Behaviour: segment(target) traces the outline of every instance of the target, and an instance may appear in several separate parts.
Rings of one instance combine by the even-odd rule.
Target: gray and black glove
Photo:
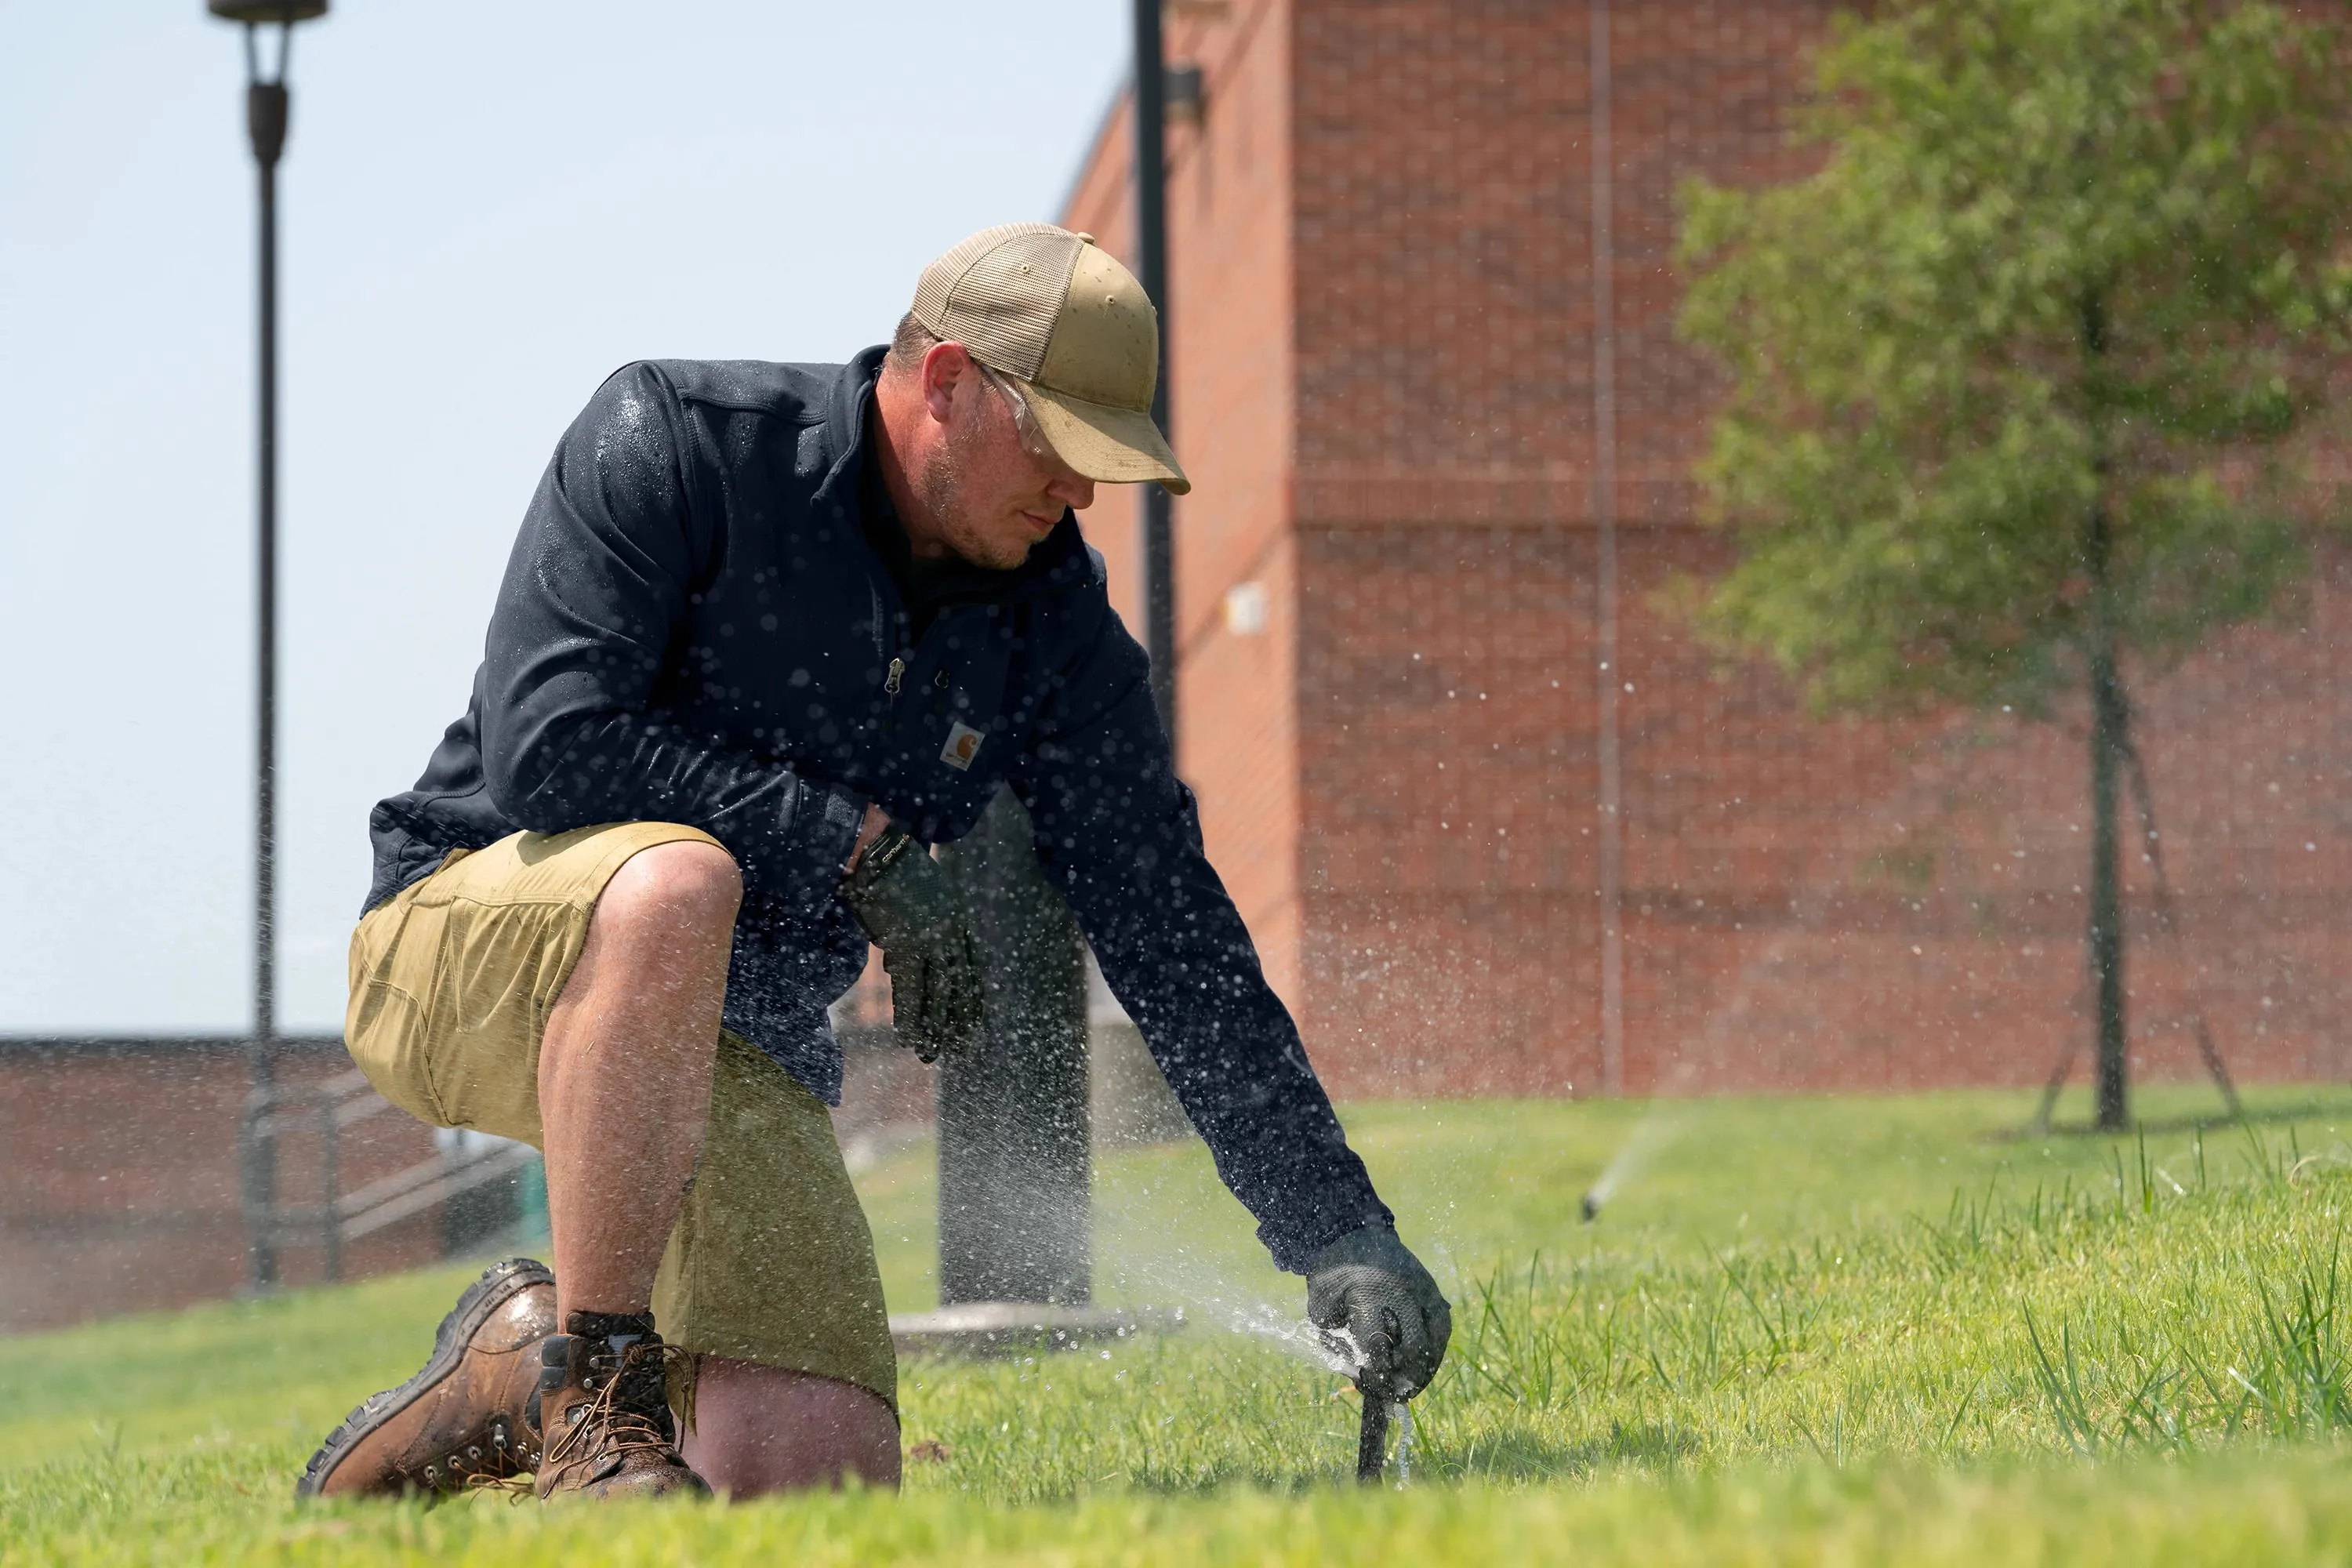
[[[1427,1386],[1441,1363],[1451,1335],[1451,1310],[1431,1275],[1386,1224],[1376,1224],[1344,1236],[1318,1253],[1307,1268],[1308,1317],[1317,1327],[1335,1335],[1344,1331],[1361,1361],[1355,1380],[1368,1396],[1393,1401],[1410,1398]]]
[[[898,1037],[927,1063],[962,1050],[981,1030],[983,1019],[982,973],[960,895],[945,871],[917,840],[895,826],[887,828],[866,849],[841,884],[839,895],[883,953],[884,967],[891,981],[893,1012]]]

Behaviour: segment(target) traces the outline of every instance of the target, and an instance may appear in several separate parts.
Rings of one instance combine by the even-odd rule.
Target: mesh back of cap
[[[983,364],[1024,380],[1034,380],[1042,367],[1083,241],[1076,234],[1044,223],[1005,225],[975,234],[940,257],[921,274],[912,309],[919,321],[939,337],[962,342]]]

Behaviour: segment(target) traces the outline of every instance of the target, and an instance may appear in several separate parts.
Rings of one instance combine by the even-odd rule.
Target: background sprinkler
[[[1602,1205],[1603,1195],[1597,1186],[1584,1194],[1580,1202],[1580,1215],[1583,1222],[1589,1224],[1596,1219]]]

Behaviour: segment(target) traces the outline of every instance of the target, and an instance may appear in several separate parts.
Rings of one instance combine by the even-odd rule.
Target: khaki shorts
[[[628,822],[551,835],[518,833],[477,852],[455,851],[435,873],[364,915],[352,942],[346,1040],[353,1058],[383,1097],[423,1121],[542,1144],[536,1078],[544,1023],[584,944],[592,910],[607,880],[633,854],[664,842],[716,842],[691,826]],[[869,1389],[895,1405],[896,1367],[870,1231],[848,1177],[824,1104],[751,1045],[721,1031],[705,1146],[657,1275],[653,1305],[659,1331],[682,1348],[821,1374]]]

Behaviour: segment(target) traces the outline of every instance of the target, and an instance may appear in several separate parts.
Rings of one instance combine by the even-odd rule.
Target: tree
[[[1819,60],[1820,92],[1799,132],[1824,158],[1811,176],[1752,193],[1695,183],[1685,191],[1685,336],[1722,356],[1732,385],[1702,469],[1715,519],[1735,530],[1739,559],[1700,605],[1702,620],[1725,644],[1767,652],[1823,707],[1956,702],[2049,718],[2070,692],[2088,696],[2092,833],[2086,956],[2096,995],[2098,1121],[2112,1129],[2126,1120],[2124,942],[2116,828],[2118,770],[2136,759],[2126,671],[2162,668],[2213,630],[2281,607],[2302,577],[2314,505],[2294,460],[2330,411],[2352,333],[2352,74],[2339,22],[2269,5],[2168,0],[1916,0],[1837,25]]]

